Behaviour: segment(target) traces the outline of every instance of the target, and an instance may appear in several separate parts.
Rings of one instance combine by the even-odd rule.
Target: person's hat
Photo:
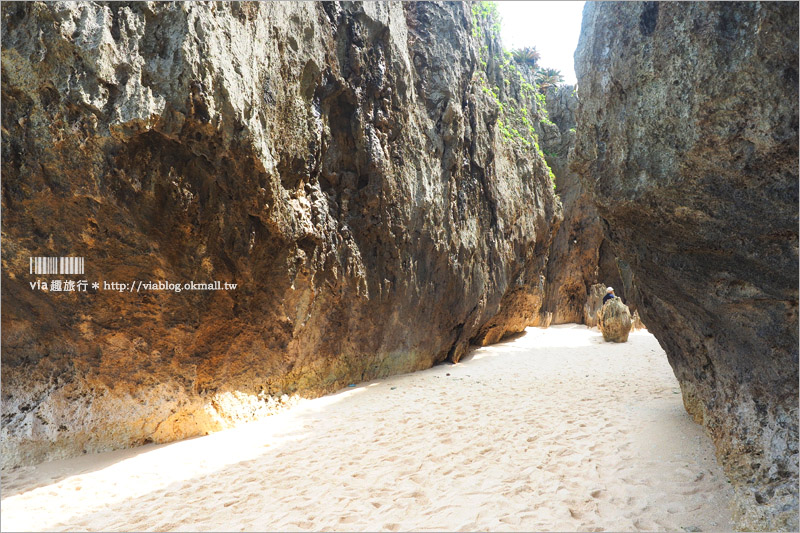
[[[608,291],[609,293],[614,291],[613,287],[608,287],[607,289],[607,293]]]

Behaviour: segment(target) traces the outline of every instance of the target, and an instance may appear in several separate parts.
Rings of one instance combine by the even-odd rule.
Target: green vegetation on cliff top
[[[478,42],[480,71],[476,73],[475,80],[480,83],[482,92],[492,98],[498,106],[499,112],[497,127],[505,141],[521,149],[535,149],[548,171],[555,190],[555,177],[547,162],[539,144],[539,139],[535,123],[553,124],[548,117],[545,102],[545,96],[542,91],[547,86],[538,86],[534,69],[538,54],[534,47],[521,52],[513,53],[501,48],[501,54],[490,55],[490,41],[500,42],[500,30],[501,18],[495,2],[482,1],[472,3],[472,36]],[[504,84],[510,87],[506,90],[490,80],[490,65],[498,68],[503,74]],[[511,85],[518,85],[517,98],[513,94]],[[530,109],[533,116],[529,116]]]

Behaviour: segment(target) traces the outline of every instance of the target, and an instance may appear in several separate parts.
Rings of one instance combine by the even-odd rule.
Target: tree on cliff
[[[518,63],[528,66],[532,68],[536,68],[538,61],[541,57],[535,46],[531,46],[513,50],[512,53],[513,59]]]
[[[536,75],[535,79],[541,93],[544,93],[548,88],[564,82],[564,77],[560,70],[551,68],[541,68],[536,70]]]

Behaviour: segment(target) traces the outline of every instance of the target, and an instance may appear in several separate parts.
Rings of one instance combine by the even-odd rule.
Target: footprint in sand
[[[570,507],[571,508],[568,508],[569,513],[572,518],[580,520],[583,516],[583,514],[580,510],[576,509],[574,509]]]
[[[505,497],[517,496],[527,492],[531,492],[531,488],[526,485],[520,485],[522,486],[517,486],[510,489],[504,492],[503,495]]]
[[[638,519],[633,521],[633,526],[639,530],[642,531],[651,531],[655,529],[647,523],[645,522],[641,519]]]
[[[500,522],[506,524],[518,526],[521,524],[521,518],[518,516],[506,516],[499,519]]]
[[[409,497],[414,499],[419,503],[426,502],[429,500],[428,499],[423,492],[419,491],[414,491],[409,496]]]

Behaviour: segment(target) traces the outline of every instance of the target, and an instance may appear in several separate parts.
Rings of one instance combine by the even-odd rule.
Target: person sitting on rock
[[[603,298],[602,303],[603,305],[609,300],[616,298],[613,287],[608,287],[607,289],[607,293]]]

